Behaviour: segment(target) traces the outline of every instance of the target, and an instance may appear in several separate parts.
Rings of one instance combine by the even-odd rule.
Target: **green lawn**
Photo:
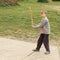
[[[57,5],[58,4],[59,6],[60,2],[48,3],[50,4],[47,3],[33,3],[29,2],[31,3],[24,2],[20,2],[22,3],[18,3],[20,4],[16,6],[0,6],[0,36],[13,36],[11,37],[15,36],[17,38],[33,38],[38,36],[40,31],[40,29],[34,29],[31,27],[31,23],[29,11],[29,7],[32,7],[33,15],[34,22],[36,23],[36,24],[40,22],[41,18],[40,13],[41,10],[43,9],[47,10],[48,14],[47,15],[49,19],[51,26],[51,32],[50,39],[53,40],[59,40],[60,38],[60,26],[59,28],[60,24],[60,11],[57,11],[51,8],[45,6],[45,4],[49,5],[49,4]]]

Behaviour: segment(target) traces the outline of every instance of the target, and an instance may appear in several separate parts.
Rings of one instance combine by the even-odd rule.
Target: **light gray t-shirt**
[[[42,18],[41,22],[37,25],[34,26],[34,28],[44,28],[44,34],[50,34],[50,26],[49,21],[47,17],[43,18]]]

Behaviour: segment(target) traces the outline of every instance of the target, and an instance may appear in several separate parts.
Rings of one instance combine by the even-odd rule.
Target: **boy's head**
[[[41,12],[41,16],[44,17],[46,17],[46,14],[47,12],[43,10]]]

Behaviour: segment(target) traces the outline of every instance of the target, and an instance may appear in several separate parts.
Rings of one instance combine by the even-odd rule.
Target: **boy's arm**
[[[40,27],[41,28],[45,26],[47,22],[46,20],[42,20],[41,23],[37,24],[39,25],[34,25],[34,22],[32,25],[33,28],[39,28]]]
[[[40,24],[37,25],[33,24],[32,23],[32,27],[35,28],[39,28],[40,26]]]

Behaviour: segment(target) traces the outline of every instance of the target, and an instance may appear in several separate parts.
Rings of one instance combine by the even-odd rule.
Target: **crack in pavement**
[[[34,52],[32,52],[30,53],[21,60],[24,60],[28,57],[32,55]]]

